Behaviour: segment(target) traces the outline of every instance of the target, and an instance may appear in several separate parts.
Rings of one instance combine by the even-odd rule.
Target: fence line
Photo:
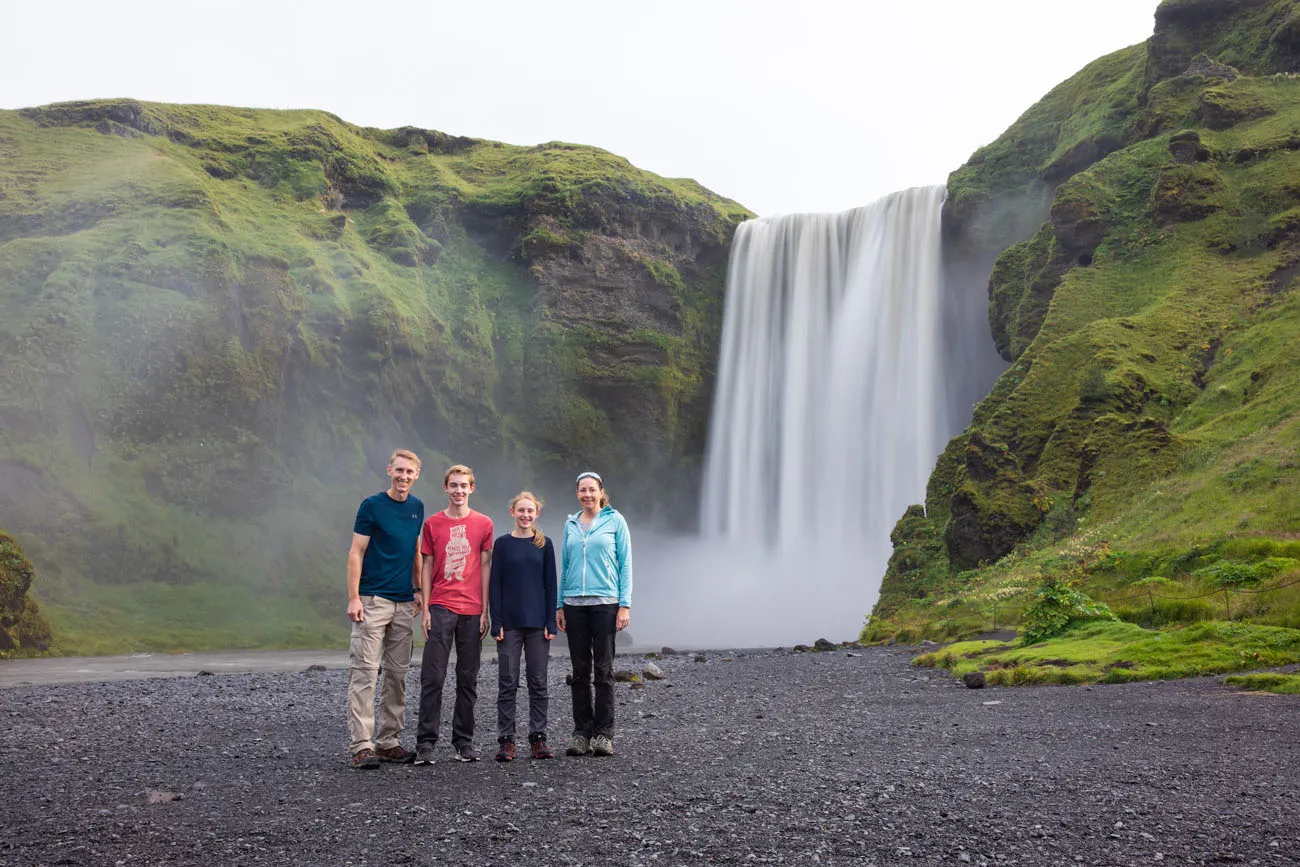
[[[1229,617],[1231,612],[1227,602],[1228,593],[1250,594],[1255,595],[1272,592],[1300,584],[1300,578],[1297,579],[1274,587],[1255,589],[1249,589],[1225,586],[1213,589],[1203,594],[1192,596],[1171,596],[1150,592],[1141,592],[1109,601],[1102,600],[1106,605],[1116,604],[1136,599],[1147,599],[1156,598],[1173,601],[1189,601],[1207,598],[1223,593],[1225,597],[1225,605],[1228,609]],[[997,630],[998,612],[1001,604],[995,600],[992,607],[993,629]],[[1022,594],[1026,594],[1032,591],[1026,590]]]

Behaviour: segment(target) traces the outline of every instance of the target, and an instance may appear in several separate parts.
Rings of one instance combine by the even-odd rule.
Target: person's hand
[[[556,633],[552,632],[549,628],[544,627],[544,638],[549,641],[554,639],[556,637]]]
[[[495,640],[499,642],[503,641],[504,637],[504,628],[499,628],[495,635]]]
[[[360,598],[356,597],[349,601],[347,609],[347,614],[350,620],[357,623],[363,622],[364,618],[364,606]]]
[[[426,608],[421,619],[421,627],[423,638],[427,643],[430,632],[430,619],[429,612]]]
[[[412,616],[420,616],[423,610],[423,606],[422,591],[419,589],[414,589],[414,597],[412,605]]]
[[[556,614],[556,622],[560,632],[566,632],[566,626],[564,610],[562,609],[557,609]]]
[[[479,636],[480,640],[487,636],[490,628],[490,618],[489,614],[485,609],[480,616],[480,629]]]
[[[620,607],[617,612],[616,619],[616,630],[621,631],[627,627],[630,623],[630,608],[626,607]]]

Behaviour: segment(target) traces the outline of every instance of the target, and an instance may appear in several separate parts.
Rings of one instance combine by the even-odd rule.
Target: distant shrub
[[[1112,390],[1106,379],[1104,369],[1099,365],[1094,363],[1089,365],[1084,371],[1079,383],[1080,395],[1087,402],[1101,403],[1111,398]]]
[[[1075,623],[1093,620],[1119,620],[1109,607],[1078,590],[1067,581],[1051,576],[1037,589],[1035,601],[1023,612],[1020,629],[1022,646],[1028,646],[1058,635]]]
[[[1222,560],[1212,563],[1193,572],[1194,576],[1220,587],[1230,588],[1255,585],[1281,572],[1297,568],[1300,562],[1291,558],[1277,557],[1269,557],[1258,562],[1246,563]]]

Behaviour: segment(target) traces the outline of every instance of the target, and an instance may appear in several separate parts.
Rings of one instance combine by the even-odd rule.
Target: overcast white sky
[[[76,99],[128,96],[146,100],[328,110],[355,124],[383,127],[412,125],[526,145],[557,139],[601,146],[663,176],[690,177],[762,214],[846,209],[904,187],[938,183],[1055,85],[1095,58],[1148,37],[1158,0],[792,0],[779,3],[762,0],[570,0],[493,2],[469,0],[374,0],[370,2],[231,0],[209,5],[165,0],[0,0],[0,31],[7,35],[0,59],[0,109]]]

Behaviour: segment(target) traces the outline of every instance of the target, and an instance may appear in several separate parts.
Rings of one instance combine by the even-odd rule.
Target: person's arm
[[[359,588],[364,555],[370,541],[370,536],[354,532],[347,563],[347,581],[348,601],[347,612],[349,619],[355,622],[362,622],[364,618],[364,608],[360,599]]]
[[[421,542],[417,538],[413,557],[411,578],[414,592],[413,609],[413,615],[420,616],[424,609],[424,597],[422,585],[422,567]]]
[[[569,526],[567,520],[564,525],[561,547],[561,554],[559,575],[557,579],[557,595],[555,603],[556,613],[556,624],[560,632],[566,632],[566,626],[562,595],[559,591],[559,582],[563,580],[565,565],[565,558],[567,558],[567,541]]]
[[[621,516],[615,533],[615,550],[618,567],[618,589],[619,605],[616,622],[616,630],[622,630],[630,624],[630,604],[633,580],[632,575],[632,553],[630,539],[630,533],[625,520]]]
[[[492,553],[490,549],[481,552],[481,597],[485,602],[489,599],[492,563]],[[490,625],[490,616],[488,608],[485,603],[480,618],[480,640],[487,635]]]
[[[423,638],[427,641],[430,628],[430,618],[428,614],[428,607],[431,603],[432,574],[435,558],[435,554],[433,534],[427,519],[421,530],[420,553],[420,595],[425,605],[425,616],[421,617]]]
[[[562,616],[562,611],[557,611],[558,584],[557,579],[555,555],[553,541],[548,536],[543,552],[543,578],[547,610],[550,616],[550,621],[544,629],[544,635],[547,640],[553,639],[557,633],[557,619]]]
[[[500,558],[490,560],[488,589],[489,599],[489,607],[492,635],[499,641],[503,640],[501,575]]]

